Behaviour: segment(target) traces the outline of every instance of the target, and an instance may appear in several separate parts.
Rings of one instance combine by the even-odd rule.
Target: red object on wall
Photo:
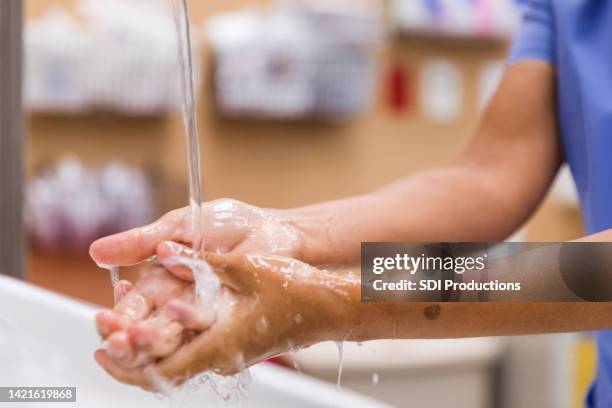
[[[389,104],[392,111],[399,113],[406,111],[410,107],[409,88],[409,75],[405,67],[400,62],[393,62],[389,68],[387,84]]]

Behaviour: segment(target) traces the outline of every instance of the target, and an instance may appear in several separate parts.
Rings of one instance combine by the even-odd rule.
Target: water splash
[[[233,376],[224,376],[211,372],[204,373],[194,377],[180,385],[161,376],[153,366],[150,366],[144,371],[154,389],[156,397],[160,399],[167,399],[171,404],[182,399],[184,400],[188,398],[190,393],[196,391],[202,387],[207,386],[214,392],[217,397],[226,402],[234,400],[238,401],[240,407],[243,399],[248,397],[248,390],[252,380],[252,376],[249,370],[244,370]]]
[[[248,396],[248,387],[252,381],[252,377],[249,370],[244,370],[233,376],[226,377],[213,373],[206,373],[196,379],[195,383],[199,385],[208,384],[221,399],[228,401],[235,397],[239,401]]]
[[[146,373],[157,392],[161,396],[167,398],[171,401],[176,400],[179,394],[188,389],[196,389],[204,384],[210,386],[217,396],[226,401],[233,399],[240,401],[248,395],[248,389],[251,382],[251,375],[245,364],[243,356],[240,354],[236,356],[235,366],[239,371],[235,376],[222,376],[213,372],[207,372],[195,377],[183,385],[179,385],[160,376],[153,367],[148,367]],[[222,293],[221,282],[208,263],[200,259],[195,259],[179,256],[167,260],[176,265],[182,265],[188,267],[192,271],[195,281],[196,300],[199,305],[204,305],[218,309],[222,303]],[[262,317],[265,327],[269,323]]]
[[[221,283],[218,277],[215,273],[210,265],[203,259],[194,259],[180,256],[176,256],[166,261],[171,264],[187,266],[192,272],[194,278],[195,286],[196,300],[199,305],[203,305],[206,304],[208,306],[217,307],[219,298],[221,291]]]

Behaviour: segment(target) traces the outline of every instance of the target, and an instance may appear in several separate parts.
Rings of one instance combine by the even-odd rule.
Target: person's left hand
[[[339,275],[325,272],[288,258],[265,256],[207,254],[206,259],[213,268],[221,283],[220,293],[214,303],[196,301],[192,271],[183,264],[176,262],[177,256],[189,257],[192,251],[177,243],[163,242],[158,246],[157,255],[162,266],[148,271],[133,288],[124,283],[124,296],[113,310],[100,312],[96,318],[100,334],[108,340],[108,350],[96,350],[95,357],[99,364],[119,381],[154,390],[151,368],[162,378],[175,382],[181,382],[201,372],[208,371],[229,375],[274,355],[321,341],[343,339],[352,324],[353,309],[360,285]]]

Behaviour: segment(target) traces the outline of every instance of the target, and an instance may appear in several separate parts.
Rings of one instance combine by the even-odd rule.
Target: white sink
[[[192,391],[178,403],[160,399],[137,388],[119,384],[106,374],[94,361],[92,355],[94,350],[99,347],[100,341],[95,330],[93,318],[96,308],[13,279],[0,276],[0,386],[68,386],[77,387],[77,403],[53,403],[53,407],[68,407],[105,408],[112,407],[149,408],[174,406],[183,407],[227,407],[228,403],[218,398],[207,384]],[[339,408],[382,407],[386,405],[345,390],[337,391],[334,386],[274,365],[264,363],[252,368],[253,381],[250,386],[248,396],[241,406],[248,407],[334,407]],[[38,405],[21,403],[21,407]],[[50,404],[38,404],[45,407]]]

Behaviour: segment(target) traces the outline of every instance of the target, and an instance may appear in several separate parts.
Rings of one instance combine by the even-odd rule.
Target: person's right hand
[[[235,200],[223,199],[202,204],[202,227],[205,232],[203,252],[217,252],[239,254],[276,255],[303,260],[303,254],[305,237],[300,229],[283,211],[265,210]],[[155,255],[157,245],[164,241],[172,241],[191,246],[192,236],[189,220],[189,206],[169,212],[152,224],[96,240],[90,247],[90,255],[99,264],[125,266],[139,263]]]
[[[305,347],[320,341],[345,339],[357,328],[359,296],[359,280],[315,268],[295,260],[278,256],[206,254],[206,259],[220,283],[218,289],[198,301],[195,295],[193,264],[187,261],[194,255],[189,248],[170,242],[164,242],[158,246],[157,253],[160,264],[145,271],[140,280],[133,286],[125,284],[124,296],[114,309],[100,312],[96,317],[99,333],[107,342],[107,348],[96,351],[95,357],[99,364],[119,381],[159,391],[155,378],[179,383],[201,372],[211,371],[224,375],[233,374],[253,364],[297,347]]]

